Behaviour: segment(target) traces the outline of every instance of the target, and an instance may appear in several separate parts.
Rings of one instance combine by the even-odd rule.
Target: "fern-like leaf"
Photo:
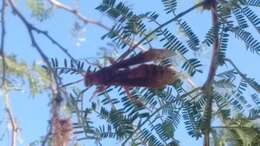
[[[237,29],[235,32],[236,35],[243,40],[246,44],[247,49],[249,49],[252,53],[256,53],[256,54],[260,55],[260,42],[254,39],[254,38],[251,33],[250,33],[246,31],[241,29]]]
[[[188,71],[188,73],[192,76],[196,73],[198,73],[196,72],[202,73],[202,71],[203,70],[199,69],[202,65],[198,59],[192,58],[194,59],[190,59],[185,62],[182,67],[183,69]]]
[[[184,21],[180,21],[179,24],[180,26],[183,30],[186,35],[187,35],[188,39],[187,43],[190,48],[195,51],[199,49],[199,47],[198,47],[200,42],[198,38],[195,33],[194,33],[189,25]]]
[[[204,41],[202,42],[208,45],[209,46],[211,46],[213,44],[214,40],[218,34],[220,26],[219,25],[221,24],[218,24],[214,26],[210,28],[210,29],[207,33]]]
[[[226,51],[228,43],[228,37],[229,37],[228,33],[223,30],[220,35],[219,47],[218,52],[217,61],[219,65],[224,65],[226,56]]]
[[[142,140],[142,142],[150,146],[163,146],[164,144],[156,138],[157,137],[153,135],[149,130],[145,129],[143,130],[141,130],[138,135],[139,135],[139,136]]]
[[[37,20],[42,21],[46,20],[50,15],[51,14],[51,10],[52,10],[50,6],[47,6],[47,3],[43,0],[26,0],[26,4],[31,10],[32,16],[36,18]]]
[[[165,8],[164,10],[165,10],[167,14],[170,13],[175,13],[177,5],[177,0],[162,0],[162,2]]]
[[[169,31],[167,30],[169,29],[165,29],[163,30],[159,30],[157,33],[158,36],[163,36],[163,38],[159,41],[165,41],[165,44],[162,46],[164,47],[171,50],[175,51],[176,50],[182,54],[182,55],[186,53],[187,51],[188,53],[188,49],[178,40],[176,36]]]
[[[233,13],[235,16],[240,28],[243,29],[248,27],[247,21],[246,20],[241,9],[236,7],[233,9]]]
[[[197,112],[196,106],[192,105],[190,102],[191,101],[188,101],[184,103],[184,106],[182,114],[183,114],[184,123],[186,127],[186,130],[189,132],[187,133],[193,137],[199,138],[201,135],[200,129],[199,122],[201,118],[201,116],[199,112],[198,110]]]
[[[248,7],[246,7],[242,9],[243,12],[246,16],[250,22],[251,22],[258,32],[260,35],[260,18]]]
[[[255,6],[260,7],[260,0],[248,0],[247,3],[247,4],[251,6]]]

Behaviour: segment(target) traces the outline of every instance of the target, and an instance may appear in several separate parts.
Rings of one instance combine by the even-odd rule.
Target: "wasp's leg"
[[[129,90],[129,87],[127,86],[123,86],[123,87],[126,92],[127,96],[130,100],[131,101],[132,101],[136,106],[141,107],[145,105],[139,100],[137,96],[132,95]]]
[[[92,95],[91,94],[90,101],[93,100],[93,99],[97,94],[103,92],[106,88],[107,90],[107,86],[101,85],[103,86],[100,86],[96,87],[96,89]]]
[[[108,86],[102,85],[103,86],[98,86],[95,91],[90,98],[90,102],[95,96],[98,96],[96,95],[104,91],[108,88]],[[109,100],[111,104],[112,107],[115,108],[115,106],[112,102],[112,99],[109,94],[104,94],[104,96],[106,96]]]

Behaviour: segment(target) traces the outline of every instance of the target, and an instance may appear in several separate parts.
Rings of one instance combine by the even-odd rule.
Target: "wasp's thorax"
[[[111,67],[105,67],[96,72],[87,72],[85,75],[85,79],[84,79],[86,87],[87,86],[88,86],[100,84],[106,84],[104,83],[108,82],[109,78],[111,78],[113,75],[113,71]]]

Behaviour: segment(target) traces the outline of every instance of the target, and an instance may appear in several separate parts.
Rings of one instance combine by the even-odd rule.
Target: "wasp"
[[[100,85],[109,86],[113,85],[131,87],[140,87],[157,88],[161,88],[168,84],[172,83],[178,79],[178,73],[174,70],[166,66],[159,65],[153,64],[143,64],[150,62],[164,59],[169,57],[173,55],[172,51],[165,49],[149,49],[147,52],[140,53],[135,56],[115,63],[109,66],[102,68],[95,72],[87,72],[84,77],[85,84],[86,86],[95,85]]]

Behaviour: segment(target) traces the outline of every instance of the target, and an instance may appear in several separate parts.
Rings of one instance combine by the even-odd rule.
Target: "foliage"
[[[131,139],[134,143],[143,142],[149,145],[168,145],[172,144],[177,145],[178,143],[175,139],[173,134],[179,123],[182,114],[186,129],[190,135],[197,138],[202,135],[205,127],[203,123],[207,122],[209,114],[207,110],[209,102],[216,102],[219,109],[226,107],[240,111],[246,110],[249,103],[245,98],[244,92],[248,86],[244,86],[248,81],[241,80],[240,84],[235,83],[240,79],[236,71],[230,72],[223,72],[215,82],[213,88],[216,88],[211,95],[213,100],[209,101],[206,95],[196,92],[186,97],[179,98],[186,94],[182,83],[177,82],[161,90],[145,89],[133,88],[130,94],[145,105],[137,105],[126,97],[126,93],[120,89],[121,100],[107,96],[110,90],[117,90],[117,87],[111,87],[104,93],[100,94],[104,105],[99,108],[104,111],[105,107],[112,110],[105,110],[106,115],[112,114],[116,107],[121,112],[114,118],[115,121],[125,121],[121,123],[118,122],[114,123],[110,120],[100,116],[103,119],[115,126],[102,126],[103,132],[106,137],[114,137],[119,140],[126,139],[125,141]],[[183,64],[180,66],[192,76],[198,72],[202,72],[200,68],[201,64],[199,58],[190,58],[190,55],[186,55],[190,51],[198,51],[200,41],[187,22],[180,19],[176,20],[188,39],[186,44],[181,41],[170,31],[166,28],[162,28],[155,32],[156,38],[148,36],[147,21],[144,20],[150,17],[150,23],[157,23],[159,28],[160,26],[156,20],[161,16],[157,15],[155,18],[148,15],[155,13],[148,12],[144,15],[136,14],[122,2],[117,3],[115,0],[104,0],[96,9],[111,17],[116,23],[113,27],[103,38],[109,38],[116,43],[123,49],[127,46],[126,40],[128,41],[135,36],[148,38],[143,43],[144,45],[153,41],[159,40],[163,43],[163,47],[171,50],[184,58]],[[217,34],[220,39],[220,46],[217,59],[218,65],[222,65],[226,64],[225,60],[228,47],[229,36],[233,33],[246,43],[247,48],[252,52],[258,54],[259,50],[259,42],[245,29],[249,27],[248,21],[258,30],[258,18],[245,2],[231,1],[226,5],[218,4],[218,15],[220,19],[219,23],[209,30],[202,43],[212,47]],[[162,0],[165,10],[167,14],[176,16],[177,1],[173,0]],[[123,123],[129,125],[122,131],[119,130]],[[232,90],[225,94],[220,90]],[[120,118],[127,117],[133,120],[123,119]],[[234,79],[229,79],[231,75]],[[251,1],[247,3],[254,4]],[[237,24],[233,21],[237,20]],[[234,14],[235,17],[230,16]]]
[[[30,90],[30,94],[33,96],[35,96],[43,91],[45,91],[48,87],[50,83],[50,80],[48,75],[44,70],[42,67],[35,63],[34,63],[32,67],[28,67],[28,65],[24,62],[18,62],[15,56],[6,56],[5,60],[6,64],[6,68],[7,80],[6,78],[9,88],[8,86],[8,90],[12,91],[13,90],[25,90],[23,86],[24,82],[27,81],[28,81],[29,88]]]
[[[258,125],[251,123],[253,122],[247,119],[247,118],[240,115],[237,115],[237,116],[231,119],[231,118],[226,119],[223,127],[214,127],[213,134],[214,136],[218,137],[217,139],[213,139],[213,143],[217,146],[220,146],[225,143],[229,143],[229,144],[241,146],[246,145],[259,145],[259,130]],[[224,127],[226,126],[227,128]]]
[[[207,1],[180,13],[176,12],[180,1],[174,0],[161,0],[166,14],[157,14],[157,12],[147,12],[138,14],[123,1],[109,0],[104,0],[95,9],[109,17],[115,24],[100,38],[112,41],[121,51],[130,50],[126,56],[132,56],[139,52],[137,48],[142,45],[148,48],[154,48],[155,43],[172,52],[174,56],[161,61],[157,64],[164,65],[178,71],[180,78],[176,81],[160,89],[153,89],[142,87],[132,87],[126,88],[113,85],[107,86],[98,85],[93,97],[98,96],[90,101],[85,100],[92,88],[79,86],[74,82],[67,84],[60,83],[57,90],[66,91],[66,101],[72,113],[73,127],[73,133],[78,141],[93,140],[98,144],[102,144],[102,140],[109,138],[117,140],[123,145],[176,146],[180,143],[175,137],[175,133],[180,124],[184,124],[188,134],[197,139],[206,135],[208,130],[215,137],[211,138],[215,146],[226,145],[259,145],[259,129],[252,124],[252,120],[259,119],[260,109],[259,89],[260,85],[256,80],[241,72],[227,55],[232,34],[244,42],[247,50],[255,55],[260,55],[260,43],[256,36],[260,34],[260,18],[252,8],[260,6],[260,0],[241,0],[217,1],[216,9],[213,13],[219,20],[208,29],[204,37],[200,38],[183,16],[198,7],[203,7],[207,12],[207,5],[212,1]],[[6,57],[8,79],[10,86],[17,83],[11,79],[17,77],[28,80],[32,95],[39,93],[50,85],[51,73],[60,80],[64,77],[80,75],[91,72],[95,73],[98,68],[106,67],[102,64],[92,64],[87,60],[76,59],[72,58],[62,60],[57,56],[46,61],[42,68],[35,63],[32,68],[23,63],[19,63],[14,57]],[[217,70],[209,83],[196,87],[189,80],[207,74],[208,70],[203,69],[202,57],[193,55],[203,50],[203,46],[216,49],[216,62],[212,61],[217,67],[228,66]],[[42,21],[49,17],[52,7],[47,5],[41,0],[26,0],[33,16]],[[176,26],[184,35],[184,40],[168,26],[171,22],[176,22]],[[225,128],[217,128],[210,125],[216,117]],[[117,59],[105,55],[103,59],[117,63],[125,58]],[[172,19],[161,23],[161,18],[165,15]],[[72,13],[82,18],[78,11],[73,9]],[[77,22],[77,29],[81,29]],[[72,84],[73,88],[66,88]],[[96,120],[102,121],[98,125]],[[97,23],[100,27],[103,24]],[[236,117],[238,113],[242,114]]]
[[[50,15],[52,10],[52,8],[51,7],[46,4],[49,4],[45,2],[47,1],[41,0],[26,0],[26,4],[28,7],[29,8],[30,8],[33,18],[34,16],[37,20],[42,21],[46,20]]]

